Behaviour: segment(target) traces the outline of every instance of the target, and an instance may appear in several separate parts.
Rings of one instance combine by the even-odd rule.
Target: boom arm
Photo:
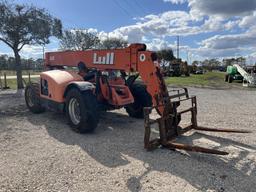
[[[121,70],[127,72],[139,72],[142,79],[147,87],[147,90],[152,97],[153,105],[160,105],[164,103],[164,97],[168,96],[168,92],[164,81],[162,76],[160,72],[160,68],[157,61],[156,54],[150,51],[146,51],[146,44],[132,44],[128,47],[123,49],[105,50],[98,50],[76,51],[51,52],[46,54],[45,59],[46,57],[45,66],[46,68],[50,68],[67,66],[72,67],[77,67],[79,62],[84,62],[88,68],[95,68],[99,70]],[[157,110],[161,113],[163,113],[163,109]]]
[[[256,78],[245,71],[240,65],[236,64],[232,65],[237,68],[237,70],[245,80],[251,84],[256,84]]]

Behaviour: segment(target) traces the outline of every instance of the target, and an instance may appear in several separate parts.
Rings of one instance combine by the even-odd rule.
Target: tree
[[[32,58],[24,59],[26,58],[21,58],[21,66],[22,70],[42,70],[43,68],[43,64],[44,62],[42,58],[37,59],[35,60]],[[7,55],[0,55],[0,69],[7,70],[15,70],[15,59],[14,57],[10,57]]]
[[[8,3],[5,1],[0,1],[0,40],[9,46],[13,50],[15,58],[15,65],[17,77],[17,88],[19,89],[23,88],[22,77],[21,59],[19,53],[25,45],[43,45],[49,43],[49,37],[52,36],[61,37],[62,33],[62,25],[60,20],[52,16],[43,9],[35,8],[37,7],[32,6],[13,4]]]
[[[235,64],[244,65],[246,64],[246,58],[242,57],[237,57],[239,58],[233,58],[223,59],[222,61],[224,64],[226,66]]]
[[[175,59],[175,57],[173,53],[172,49],[164,49],[157,52],[157,54],[159,59],[161,60],[170,61]]]
[[[157,52],[157,54],[158,58],[161,62],[163,66],[167,65],[169,64],[170,66],[170,61],[174,60],[175,59],[176,59],[173,53],[172,49],[164,49]]]
[[[214,59],[210,59],[210,60],[207,59],[203,61],[202,64],[203,68],[208,70],[211,71],[218,68],[220,65],[221,64],[218,60]]]
[[[124,48],[128,46],[128,42],[122,39],[116,38],[107,38],[107,39],[102,41],[101,46],[102,49],[111,49]]]
[[[199,65],[199,61],[196,60],[192,62],[192,65],[196,66]]]
[[[8,56],[6,55],[0,55],[0,69],[6,70],[7,68],[8,70],[8,60],[7,62]]]
[[[13,57],[8,57],[8,68],[7,69],[15,70],[16,63],[15,62],[15,58]]]
[[[191,71],[193,73],[195,73],[197,70],[198,66],[200,62],[196,60],[192,62]]]
[[[100,41],[96,34],[92,33],[87,30],[66,30],[64,32],[60,42],[60,46],[62,50],[85,50],[89,49],[98,48],[100,44]]]

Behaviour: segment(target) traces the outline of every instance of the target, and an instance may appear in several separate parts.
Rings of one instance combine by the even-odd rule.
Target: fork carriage
[[[198,126],[197,121],[197,103],[196,96],[189,96],[188,91],[185,87],[181,89],[175,89],[168,92],[174,92],[178,93],[165,98],[166,104],[159,106],[147,107],[144,108],[144,125],[145,129],[144,142],[144,148],[148,150],[152,150],[157,148],[160,146],[173,150],[176,149],[180,149],[188,151],[207,153],[221,155],[227,155],[228,152],[196,146],[179,143],[175,142],[175,138],[187,132],[192,130],[201,131],[220,132],[241,133],[251,133],[245,130],[227,129],[220,129],[210,128]],[[189,125],[183,128],[178,124],[180,124],[181,116],[187,113],[191,113],[191,121]],[[158,118],[154,119],[150,118],[151,113],[155,108],[156,110],[161,106],[164,107],[164,111],[162,115]],[[159,134],[159,138],[151,139],[151,125],[158,124]],[[181,103],[186,102],[184,101],[188,101],[191,103],[191,107],[181,111],[177,110]]]

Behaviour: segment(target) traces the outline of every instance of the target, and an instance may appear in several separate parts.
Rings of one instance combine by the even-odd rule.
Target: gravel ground
[[[190,93],[198,96],[199,113],[198,118],[199,124],[211,127],[236,128],[248,129],[255,132],[251,134],[203,133],[193,132],[180,138],[180,142],[197,144],[227,151],[231,154],[225,156],[221,156],[179,151],[170,151],[166,149],[158,149],[152,152],[146,152],[143,148],[143,120],[129,118],[123,110],[105,113],[102,118],[98,127],[94,134],[82,135],[75,133],[70,129],[64,115],[48,112],[38,115],[30,113],[26,108],[22,94],[11,91],[0,92],[0,191],[92,191],[191,191],[217,191],[221,192],[228,191],[256,191],[256,134],[255,130],[256,114],[256,92],[243,90],[218,90],[190,88]]]

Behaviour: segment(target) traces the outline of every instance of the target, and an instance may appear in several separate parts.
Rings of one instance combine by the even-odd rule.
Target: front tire
[[[224,80],[226,82],[228,82],[229,75],[226,74]]]
[[[138,118],[142,118],[144,117],[143,110],[144,107],[151,107],[152,105],[152,99],[151,95],[147,92],[146,87],[146,86],[142,84],[135,83],[130,86],[130,90],[134,98],[134,103],[127,105],[125,108],[130,117]]]
[[[28,108],[31,112],[36,114],[41,113],[45,111],[45,108],[41,106],[40,101],[39,84],[37,83],[31,83],[27,85],[25,89],[25,101]]]
[[[232,83],[233,79],[233,78],[230,74],[228,77],[228,83]]]
[[[99,120],[97,112],[97,101],[91,90],[83,91],[83,92],[77,89],[72,89],[67,93],[66,102],[66,113],[69,123],[73,129],[75,131],[79,133],[88,133],[93,132],[93,130],[97,127]]]

